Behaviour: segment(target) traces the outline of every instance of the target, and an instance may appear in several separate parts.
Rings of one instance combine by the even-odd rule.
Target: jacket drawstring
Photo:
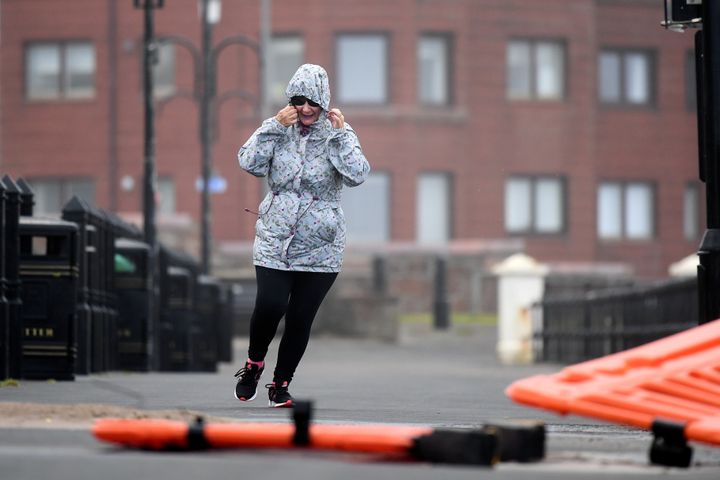
[[[273,191],[273,196],[267,208],[266,208],[264,212],[260,213],[257,211],[252,210],[248,208],[244,208],[244,211],[255,215],[260,216],[265,215],[270,209],[271,208],[276,196],[280,195],[277,191]]]

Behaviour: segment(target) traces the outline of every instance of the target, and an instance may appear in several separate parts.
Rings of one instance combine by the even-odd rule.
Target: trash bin
[[[196,289],[195,306],[196,336],[193,346],[194,353],[193,357],[194,361],[193,370],[213,372],[217,371],[217,363],[219,359],[220,341],[220,324],[222,313],[222,286],[216,278],[208,276],[199,276]]]
[[[160,323],[158,331],[159,367],[160,371],[189,371],[191,364],[191,354],[190,350],[193,322],[192,318],[195,314],[192,310],[192,275],[188,269],[176,266],[168,266],[161,276],[161,302]]]
[[[150,265],[150,248],[148,244],[130,239],[120,238],[115,241],[114,270],[114,285],[118,308],[118,315],[116,327],[116,357],[113,363],[118,370],[142,371],[151,371],[153,355],[152,347],[155,327],[149,317],[150,311],[152,287]]]
[[[77,224],[58,220],[22,217],[19,224],[20,242],[20,293],[22,301],[21,317],[22,331],[22,377],[28,379],[43,379],[74,380],[76,353],[76,310],[78,277]]]

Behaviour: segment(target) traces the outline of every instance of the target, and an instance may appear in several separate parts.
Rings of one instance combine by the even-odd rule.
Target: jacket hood
[[[303,96],[319,104],[325,111],[329,111],[330,101],[330,92],[328,76],[324,68],[318,65],[310,64],[305,64],[299,67],[289,82],[286,91],[287,100],[294,96]]]

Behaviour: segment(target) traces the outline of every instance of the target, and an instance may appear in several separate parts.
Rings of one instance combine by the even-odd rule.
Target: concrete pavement
[[[196,412],[221,421],[287,421],[289,410],[267,408],[264,388],[253,403],[238,403],[233,396],[233,374],[239,365],[222,364],[217,374],[139,373],[115,372],[77,378],[75,382],[20,382],[20,386],[0,388],[0,479],[73,478],[198,478],[252,477],[314,479],[349,478],[397,479],[472,478],[488,474],[505,479],[554,478],[598,478],[655,477],[662,474],[686,478],[720,478],[720,449],[695,445],[694,466],[686,471],[647,465],[647,452],[652,438],[645,432],[577,417],[561,417],[513,404],[502,392],[511,381],[531,375],[557,371],[558,365],[511,367],[499,365],[494,356],[496,334],[494,327],[459,325],[446,332],[437,332],[425,325],[404,325],[399,344],[314,336],[290,390],[296,398],[314,400],[316,421],[348,424],[381,423],[470,428],[491,422],[525,419],[544,420],[548,427],[548,454],[544,462],[533,464],[503,463],[491,469],[410,464],[371,463],[365,456],[301,451],[241,451],[168,454],[125,450],[98,443],[87,431],[94,417],[117,415],[117,409],[134,417],[149,411],[172,418],[191,418]],[[247,340],[239,338],[235,346],[237,363],[243,359]],[[277,346],[274,342],[268,360],[270,365],[263,380],[269,380]]]

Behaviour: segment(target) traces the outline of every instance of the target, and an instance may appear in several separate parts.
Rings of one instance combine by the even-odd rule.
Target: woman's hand
[[[339,129],[343,128],[345,124],[343,114],[338,108],[334,108],[329,111],[327,115],[334,129]]]
[[[294,124],[298,121],[298,115],[296,107],[289,105],[282,109],[277,113],[275,117],[283,126],[288,127]]]

